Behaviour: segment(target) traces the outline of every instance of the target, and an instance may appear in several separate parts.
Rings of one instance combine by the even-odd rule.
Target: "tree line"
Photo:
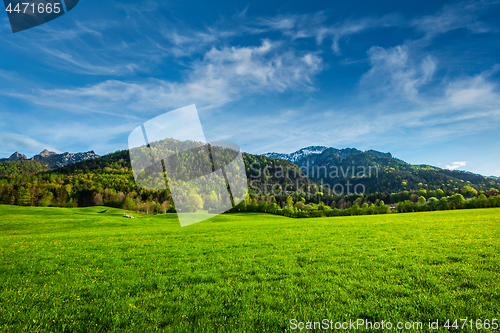
[[[96,159],[79,162],[59,169],[51,170],[34,161],[21,161],[0,163],[0,203],[26,206],[57,207],[83,207],[100,205],[124,209],[128,211],[151,213],[175,212],[176,210],[169,188],[162,190],[146,190],[135,183],[130,161],[128,151],[119,151]],[[351,215],[387,213],[389,208],[386,204],[398,204],[396,211],[402,212],[424,210],[471,208],[484,206],[496,208],[496,199],[484,198],[480,195],[485,192],[498,192],[498,189],[475,186],[467,182],[434,188],[421,184],[421,188],[394,192],[386,191],[361,194],[354,193],[341,195],[323,193],[322,188],[302,175],[300,169],[290,162],[272,159],[259,155],[243,154],[248,179],[260,179],[259,184],[274,183],[284,187],[290,183],[300,185],[297,187],[289,187],[290,192],[284,192],[280,195],[270,195],[249,187],[249,194],[236,210],[241,211],[260,211],[297,217]],[[211,192],[193,201],[193,209],[204,209],[220,199]],[[290,169],[298,171],[284,177],[276,177],[276,170],[280,169]],[[299,190],[302,184],[315,187],[314,195]],[[256,172],[252,165],[258,165],[267,172]],[[464,198],[456,203],[457,194]],[[188,159],[192,156],[187,154],[181,157]],[[405,180],[400,183],[405,187]]]

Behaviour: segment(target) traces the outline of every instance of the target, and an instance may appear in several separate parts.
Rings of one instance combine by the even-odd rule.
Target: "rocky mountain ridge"
[[[264,154],[263,155],[269,158],[286,160],[293,163],[296,163],[306,156],[313,154],[320,154],[329,147],[321,146],[309,146],[296,151],[289,154],[285,153],[278,153],[272,152]]]
[[[330,155],[335,155],[342,159],[342,158],[346,158],[352,155],[358,155],[356,154],[366,153],[374,155],[378,157],[382,157],[393,158],[392,153],[384,153],[374,150],[362,151],[355,148],[350,148],[338,149],[330,147],[322,146],[309,146],[288,154],[284,153],[277,153],[273,152],[264,154],[263,155],[269,158],[278,159],[283,159],[291,162],[300,166],[302,160],[313,155],[321,155],[325,154]]]
[[[59,154],[55,152],[49,151],[45,148],[43,151],[36,155],[31,158],[27,158],[26,155],[22,154],[18,152],[13,153],[9,158],[0,159],[0,162],[17,161],[35,161],[50,168],[50,169],[54,169],[66,166],[75,163],[92,159],[99,157],[93,150],[87,152],[77,153],[71,153],[67,152]]]
[[[460,188],[467,185],[483,189],[497,188],[499,184],[498,178],[492,177],[487,177],[469,172],[456,170],[449,170],[427,165],[412,165],[392,156],[392,153],[385,153],[374,150],[361,151],[355,148],[338,149],[321,146],[310,146],[289,154],[269,153],[263,155],[269,158],[286,160],[296,164],[312,180],[322,184],[327,184],[331,187],[338,186],[348,186],[347,181],[352,185],[359,184],[359,188],[364,188],[368,193],[385,192],[396,192],[408,190],[417,190],[424,189],[428,190],[442,188]]]

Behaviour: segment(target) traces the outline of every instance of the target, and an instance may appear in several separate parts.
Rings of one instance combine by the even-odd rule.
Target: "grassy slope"
[[[0,206],[0,331],[75,331],[199,332],[226,331],[277,332],[287,330],[291,318],[307,321],[328,318],[335,321],[363,318],[375,321],[426,321],[430,318],[492,318],[500,314],[500,222],[500,209],[489,209],[332,218],[296,219],[260,214],[227,214],[181,229],[174,214],[138,219],[124,219],[121,211],[100,207],[70,209]]]

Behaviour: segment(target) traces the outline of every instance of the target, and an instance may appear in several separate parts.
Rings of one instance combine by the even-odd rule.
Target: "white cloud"
[[[220,49],[214,48],[207,52],[202,60],[193,63],[188,74],[183,82],[173,82],[156,79],[150,79],[133,82],[110,80],[82,88],[68,89],[41,89],[32,94],[4,93],[48,107],[54,107],[79,112],[94,112],[120,116],[139,116],[143,113],[161,109],[181,107],[195,103],[199,107],[208,107],[219,106],[252,94],[267,94],[273,92],[282,92],[286,90],[310,90],[313,78],[322,69],[322,59],[315,54],[288,49],[279,43],[263,40],[261,45],[248,47],[225,47]]]
[[[261,92],[274,90],[281,91],[288,89],[308,89],[312,78],[321,68],[322,60],[317,55],[307,52],[303,53],[293,50],[283,50],[280,44],[264,40],[261,46],[255,47],[238,47],[224,48],[220,50],[213,48],[206,54],[203,62],[196,65],[193,76],[211,80],[227,82],[231,86],[242,87]]]
[[[35,140],[25,135],[21,135],[13,133],[4,132],[0,132],[0,141],[1,153],[5,155],[10,155],[15,151],[19,151],[22,153],[37,153],[45,149],[46,149],[60,153],[60,151],[53,147],[49,145]]]
[[[466,28],[475,33],[482,33],[495,30],[482,24],[478,19],[490,2],[483,1],[478,3],[464,2],[444,6],[442,10],[436,14],[412,20],[411,25],[427,34],[420,40],[407,40],[401,45],[388,48],[373,46],[368,51],[371,69],[364,74],[360,81],[360,97],[373,103],[370,114],[376,114],[378,119],[385,119],[384,125],[389,137],[393,133],[402,133],[420,138],[420,143],[452,140],[486,130],[497,128],[500,124],[500,95],[492,75],[498,71],[497,64],[491,69],[472,76],[462,76],[458,78],[451,75],[438,82],[432,79],[438,69],[438,60],[435,55],[426,53],[431,39],[439,35],[458,28]]]
[[[380,17],[349,18],[335,22],[329,22],[329,17],[324,13],[278,15],[271,17],[247,18],[243,12],[231,18],[221,17],[217,22],[202,29],[195,30],[187,27],[186,23],[167,19],[151,8],[167,5],[149,2],[134,5],[114,4],[121,10],[116,10],[113,15],[89,21],[79,21],[65,22],[65,26],[55,34],[46,27],[39,27],[41,33],[13,37],[7,33],[0,36],[3,43],[23,52],[36,54],[38,61],[42,61],[53,67],[80,74],[121,76],[135,74],[139,72],[151,72],[168,58],[183,58],[205,53],[212,48],[220,49],[229,44],[233,38],[279,31],[283,34],[282,42],[290,42],[302,38],[314,39],[319,46],[328,40],[335,55],[341,55],[341,40],[374,29],[395,27],[402,28],[408,27],[408,21],[398,14],[391,14]],[[424,33],[426,40],[463,26],[476,34],[495,30],[479,21],[478,17],[491,2],[482,1],[478,3],[466,2],[453,5],[445,5],[441,11],[433,15],[413,19],[409,25]]]
[[[402,24],[403,20],[399,15],[392,14],[381,17],[368,17],[356,19],[351,18],[331,24],[325,24],[327,18],[323,12],[319,12],[314,14],[290,15],[280,15],[273,17],[257,19],[257,24],[273,30],[281,31],[286,36],[293,40],[303,38],[314,38],[319,46],[327,39],[331,40],[332,44],[331,48],[335,54],[340,55],[341,53],[339,43],[341,39],[347,37],[372,29],[393,27]]]
[[[489,104],[497,104],[500,100],[499,95],[495,92],[496,84],[487,81],[487,74],[482,73],[473,77],[469,77],[450,82],[445,92],[446,97],[451,104],[456,107],[460,107],[475,106]]]
[[[374,18],[370,17],[356,20],[346,20],[346,21],[336,25],[329,29],[325,30],[318,30],[318,39],[322,36],[330,34],[332,35],[332,49],[335,54],[339,55],[341,54],[339,42],[342,38],[356,34],[370,29],[379,28],[384,28],[393,27],[401,24],[402,20],[398,15],[387,15],[380,18]]]
[[[440,34],[446,33],[450,31],[462,28],[468,29],[471,33],[484,33],[492,31],[496,31],[496,28],[490,26],[478,20],[478,16],[497,1],[464,1],[453,4],[444,5],[442,9],[435,14],[417,18],[411,21],[411,25],[415,27],[418,30],[424,32],[424,39],[430,39]]]
[[[271,17],[262,17],[255,19],[253,23],[270,31],[279,31],[291,39],[306,38],[316,37],[317,31],[322,28],[326,17],[322,11],[314,14],[296,14],[278,15]]]
[[[203,53],[208,48],[214,47],[218,45],[223,41],[235,36],[242,35],[242,27],[237,28],[230,30],[222,30],[218,28],[212,27],[207,28],[206,31],[197,31],[187,30],[179,31],[177,28],[165,27],[160,29],[161,34],[171,45],[158,45],[159,48],[163,50],[168,54],[177,57],[183,57],[195,54]]]
[[[243,122],[240,115],[227,115],[223,122],[214,117],[205,122],[205,134],[208,141],[226,141],[241,144],[244,150],[255,153],[265,153],[271,151],[283,152],[296,150],[310,145],[349,146],[365,144],[372,138],[375,133],[384,133],[386,126],[377,119],[368,119],[362,114],[356,114],[335,110],[329,110],[321,114],[311,113],[312,106],[308,105],[292,109],[285,109],[266,114],[258,113],[254,115],[248,114]]]
[[[279,15],[272,17],[256,19],[256,24],[272,30],[280,31],[286,36],[293,40],[301,38],[314,38],[319,46],[326,40],[331,40],[333,52],[337,55],[341,54],[340,41],[344,38],[375,29],[396,27],[403,28],[412,27],[424,33],[422,42],[426,43],[437,36],[456,29],[465,28],[474,33],[486,33],[498,30],[494,27],[479,21],[479,17],[499,1],[484,1],[465,1],[443,6],[436,14],[413,18],[410,22],[399,14],[390,14],[380,17],[349,18],[330,24],[326,23],[328,19],[324,12],[298,15],[297,14]]]
[[[418,89],[422,86],[430,82],[437,66],[437,60],[433,57],[429,55],[420,60],[411,56],[411,50],[409,46],[405,45],[401,45],[395,47],[386,49],[381,47],[375,46],[368,51],[368,54],[372,67],[362,78],[360,82],[362,88],[372,90],[383,94],[389,96],[401,95],[410,100],[417,100],[419,92]]]
[[[452,162],[452,165],[446,165],[446,168],[450,170],[454,170],[462,167],[466,165],[468,163],[465,161],[458,161],[456,162]]]
[[[132,62],[118,62],[114,64],[110,64],[106,62],[98,61],[90,62],[83,57],[76,55],[70,51],[63,52],[59,50],[46,47],[42,45],[38,45],[38,50],[48,56],[53,58],[63,68],[79,74],[100,75],[120,75],[133,73],[138,70],[140,66]]]
[[[20,35],[0,34],[0,41],[14,52],[26,55],[32,54],[37,62],[41,62],[52,69],[61,69],[65,71],[78,74],[123,76],[152,71],[168,57],[175,55],[176,46],[162,35],[162,31],[167,30],[164,22],[169,22],[165,17],[150,8],[159,7],[152,2],[147,4],[137,4],[130,6],[110,2],[105,12],[99,12],[90,20],[65,20],[64,24],[58,20],[36,28],[38,33],[33,33]],[[133,6],[144,7],[143,10],[133,9]],[[123,9],[126,13],[116,8]],[[129,13],[134,13],[126,18]]]
[[[220,49],[229,44],[233,38],[279,31],[283,34],[282,42],[288,42],[303,38],[313,38],[319,46],[328,40],[335,55],[341,55],[341,40],[374,29],[388,28],[392,27],[403,28],[410,26],[425,34],[424,39],[429,39],[452,30],[464,27],[475,33],[494,32],[494,28],[483,24],[478,18],[492,2],[491,1],[465,2],[445,6],[436,14],[415,18],[410,22],[398,14],[391,14],[379,17],[348,18],[334,22],[323,12],[307,14],[283,14],[270,17],[247,18],[244,12],[230,18],[220,17],[218,21],[201,29],[196,30],[189,28],[186,24],[175,19],[167,19],[156,10],[169,5],[148,1],[132,5],[114,4],[115,14],[96,18],[90,21],[66,21],[63,28],[58,29],[59,22],[55,21],[49,28],[45,26],[38,27],[40,34],[27,34],[13,37],[7,34],[0,35],[1,42],[26,54],[31,53],[49,66],[80,74],[121,76],[135,74],[139,72],[151,72],[168,58],[190,57],[205,53],[212,47]],[[56,34],[49,30],[57,28]]]
[[[469,86],[462,82],[477,82],[473,77],[446,82],[442,81],[432,85],[431,89],[416,89],[412,90],[404,89],[406,82],[414,82],[414,80],[393,80],[392,69],[387,73],[380,72],[369,81],[370,85],[363,81],[361,87],[365,89],[360,92],[360,99],[367,101],[374,100],[365,98],[371,94],[378,94],[375,102],[364,107],[361,113],[365,112],[370,115],[370,119],[376,119],[379,127],[384,129],[385,139],[405,136],[409,140],[398,140],[398,146],[410,145],[413,141],[409,138],[418,138],[420,144],[434,144],[438,141],[443,142],[457,140],[467,136],[498,128],[500,124],[500,95],[493,91],[483,93],[472,102],[470,97],[465,92],[470,91]],[[376,77],[389,78],[382,82],[381,86],[376,86]],[[485,78],[482,84],[487,87],[494,84]],[[375,127],[369,135],[376,135]],[[453,90],[448,87],[460,87],[460,89]],[[407,78],[402,75],[397,78]],[[479,77],[486,77],[482,73]],[[403,95],[403,99],[397,97]]]

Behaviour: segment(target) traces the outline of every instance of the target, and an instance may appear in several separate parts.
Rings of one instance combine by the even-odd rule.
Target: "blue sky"
[[[140,124],[165,112],[195,103],[208,141],[233,141],[250,153],[289,152],[311,145],[381,150],[413,164],[427,164],[500,176],[500,92],[498,86],[500,75],[500,1],[413,2],[391,1],[300,1],[278,4],[268,1],[220,1],[216,4],[199,1],[84,1],[70,12],[50,23],[12,35],[6,13],[0,19],[0,157],[6,157],[16,150],[31,156],[45,149],[74,152],[94,150],[100,155],[127,147],[128,134]]]

